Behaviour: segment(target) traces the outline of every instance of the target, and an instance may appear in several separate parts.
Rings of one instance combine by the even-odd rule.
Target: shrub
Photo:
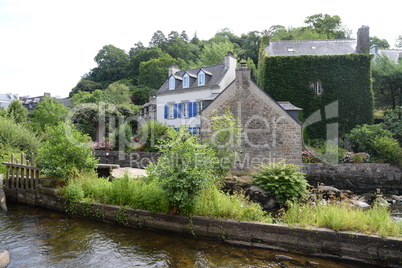
[[[76,170],[79,172],[94,172],[95,165],[97,161],[91,149],[91,143],[89,137],[81,133],[70,123],[60,123],[60,124],[48,130],[48,138],[41,148],[38,150],[37,163],[42,169],[42,172],[46,175],[63,181],[67,181],[70,174]]]
[[[11,152],[20,151],[28,153],[36,153],[41,143],[41,139],[30,129],[24,125],[16,123],[14,120],[8,118],[0,117],[0,153],[5,152]]]
[[[376,139],[372,141],[372,146],[376,153],[376,157],[377,157],[387,163],[396,164],[400,164],[400,162],[402,158],[402,150],[397,140],[393,138],[385,136],[383,137],[379,137]]]
[[[147,168],[148,175],[152,180],[156,180],[164,191],[170,207],[171,213],[178,213],[190,215],[194,212],[196,198],[207,185],[216,180],[216,172],[214,169],[214,164],[216,160],[213,150],[199,144],[197,135],[191,135],[185,127],[176,132],[173,128],[168,129],[168,139],[164,141],[158,148],[163,154],[158,159],[156,166],[151,164]]]
[[[167,132],[170,127],[169,127],[165,124],[152,120],[148,120],[146,124],[140,127],[138,134],[142,148],[145,151],[157,151],[157,145],[167,136]]]
[[[396,138],[399,142],[401,147],[402,145],[402,106],[400,106],[393,110],[394,111],[389,111],[385,112],[383,125],[385,129],[390,130],[392,133],[394,138]]]
[[[271,194],[281,205],[285,205],[286,201],[291,200],[298,199],[302,197],[308,193],[307,189],[308,183],[305,178],[305,174],[301,172],[297,171],[298,166],[291,164],[286,164],[282,162],[277,163],[262,164],[259,172],[253,173],[254,181],[253,179],[254,184],[259,186]]]
[[[350,133],[347,137],[349,139],[351,147],[354,152],[365,152],[373,156],[376,154],[374,148],[372,147],[373,141],[380,137],[392,137],[392,133],[388,130],[384,129],[382,125],[376,124],[378,125],[369,125],[363,124],[365,125],[357,126],[356,128],[352,129]]]
[[[129,151],[132,147],[132,142],[131,137],[133,136],[133,132],[131,126],[127,122],[123,124],[122,124],[117,128],[114,131],[111,138],[114,142],[113,147],[114,148],[120,151]]]

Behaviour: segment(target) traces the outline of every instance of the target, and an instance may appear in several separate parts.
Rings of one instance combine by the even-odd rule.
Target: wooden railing
[[[10,162],[2,162],[2,164],[6,166],[6,170],[5,183],[4,187],[6,190],[14,188],[23,189],[30,189],[35,190],[39,180],[39,174],[41,169],[35,166],[33,159],[33,154],[28,161],[22,152],[19,159],[15,158],[14,154],[12,154]]]

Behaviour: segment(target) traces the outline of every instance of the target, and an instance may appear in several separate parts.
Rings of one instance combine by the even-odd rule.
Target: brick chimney
[[[370,43],[369,26],[367,26],[363,25],[362,27],[358,29],[357,36],[357,42],[356,53],[366,53],[370,51]]]
[[[247,65],[245,62],[241,62],[239,67],[236,70],[236,83],[238,83],[241,88],[249,88],[251,79],[251,70]]]

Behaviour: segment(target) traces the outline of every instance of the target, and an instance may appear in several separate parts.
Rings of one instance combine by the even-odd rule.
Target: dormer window
[[[202,86],[205,85],[205,72],[201,70],[198,74],[198,86]]]
[[[314,89],[315,92],[318,96],[323,94],[323,90],[321,81],[317,81],[315,82],[311,82],[310,85],[311,88]]]
[[[169,90],[171,90],[175,89],[176,79],[175,80],[174,76],[171,76],[169,79]]]
[[[188,88],[190,84],[190,78],[188,74],[186,73],[183,77],[183,88]]]

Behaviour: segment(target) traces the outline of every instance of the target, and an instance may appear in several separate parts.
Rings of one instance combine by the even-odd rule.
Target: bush
[[[170,127],[165,124],[161,123],[157,121],[150,120],[148,121],[147,121],[145,125],[141,126],[138,133],[139,138],[142,145],[142,150],[147,151],[157,151],[157,145],[167,136],[167,132]]]
[[[97,162],[91,149],[90,137],[81,133],[70,123],[62,123],[48,130],[48,139],[38,151],[37,164],[42,168],[42,172],[46,175],[64,181],[68,181],[70,175],[76,171],[81,172],[94,172],[95,166]]]
[[[384,129],[382,125],[376,124],[378,125],[369,125],[363,124],[365,125],[357,126],[356,128],[352,129],[350,133],[347,137],[349,139],[351,147],[354,152],[365,152],[373,156],[377,155],[372,145],[374,140],[378,139],[380,137],[392,137],[392,133],[388,130]]]
[[[383,137],[379,137],[376,139],[372,141],[372,146],[376,153],[376,157],[382,160],[387,163],[396,164],[401,164],[402,154],[402,150],[397,140],[393,138],[385,136]]]
[[[0,117],[0,153],[21,151],[29,154],[34,153],[35,154],[40,146],[41,141],[39,137],[30,129],[24,125],[16,123],[14,120],[7,118]]]
[[[385,129],[390,130],[392,133],[394,138],[396,138],[399,142],[401,147],[402,145],[402,106],[400,106],[393,110],[394,111],[389,111],[385,112],[383,125]]]
[[[216,172],[214,169],[214,164],[217,161],[213,150],[199,144],[197,135],[191,135],[185,127],[176,132],[173,128],[168,129],[168,139],[164,141],[158,148],[163,154],[158,159],[156,166],[150,164],[147,168],[148,175],[152,180],[156,180],[164,191],[170,207],[171,213],[179,213],[187,215],[191,215],[194,211],[196,198],[206,186],[216,180]]]
[[[281,205],[285,205],[286,201],[290,200],[299,199],[304,196],[308,193],[307,189],[308,183],[305,178],[305,174],[301,172],[297,171],[298,166],[291,164],[286,164],[282,162],[277,163],[262,164],[259,172],[253,174],[254,180],[253,179],[254,184],[262,188],[272,195]]]
[[[117,128],[114,131],[111,138],[114,142],[113,147],[115,150],[124,151],[126,152],[132,149],[132,142],[131,137],[133,136],[133,132],[131,127],[129,123],[125,123],[123,124],[122,124]]]

